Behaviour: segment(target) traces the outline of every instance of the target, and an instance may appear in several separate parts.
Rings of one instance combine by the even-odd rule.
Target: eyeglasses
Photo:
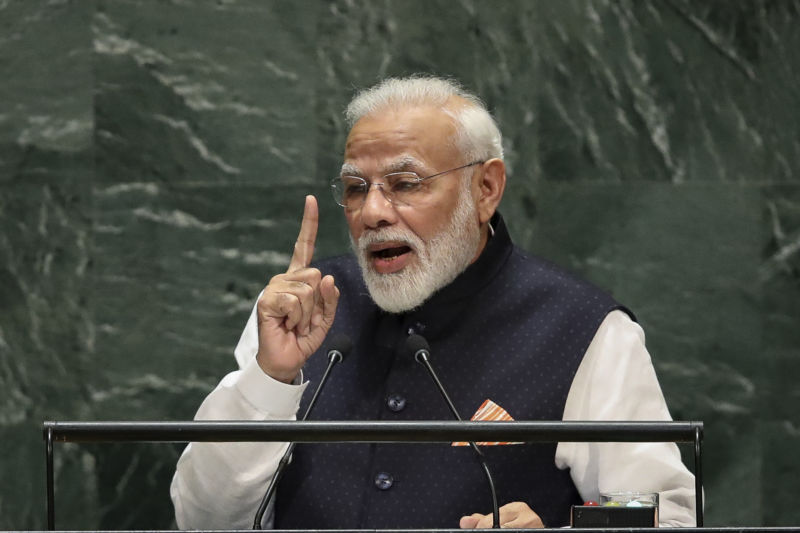
[[[395,172],[384,175],[379,182],[370,182],[363,178],[356,176],[344,175],[334,178],[331,182],[331,187],[334,199],[337,204],[349,210],[357,210],[363,206],[369,192],[373,186],[378,187],[386,199],[394,205],[407,206],[419,205],[428,195],[429,189],[426,185],[431,179],[485,162],[481,160],[447,170],[425,177],[420,177],[416,172]]]

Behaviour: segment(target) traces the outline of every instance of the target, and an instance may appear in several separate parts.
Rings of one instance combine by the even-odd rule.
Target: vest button
[[[375,477],[374,482],[376,487],[380,490],[387,490],[391,488],[393,484],[393,477],[389,474],[385,472],[379,472]]]
[[[394,412],[400,412],[405,408],[406,404],[406,399],[398,394],[395,394],[388,397],[387,401],[387,405],[390,410]]]

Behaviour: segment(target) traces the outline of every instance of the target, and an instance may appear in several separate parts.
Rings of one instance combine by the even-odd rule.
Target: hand
[[[544,528],[544,525],[540,517],[524,502],[511,502],[499,508],[499,520],[501,528]],[[485,515],[476,513],[469,516],[463,516],[460,520],[459,527],[463,529],[488,529],[493,527],[493,513]]]
[[[257,310],[259,345],[256,361],[264,372],[275,379],[288,383],[293,381],[309,356],[320,347],[333,323],[339,296],[339,291],[330,275],[323,277],[318,269],[309,268],[314,251],[318,225],[318,206],[315,197],[310,195],[306,197],[302,223],[288,270],[272,278],[257,302]]]

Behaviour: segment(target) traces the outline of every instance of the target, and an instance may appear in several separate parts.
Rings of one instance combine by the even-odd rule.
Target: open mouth
[[[403,245],[405,246],[398,246],[386,248],[371,252],[372,257],[384,260],[390,261],[395,259],[411,251],[411,247]]]
[[[403,269],[409,262],[413,255],[413,248],[407,244],[395,241],[393,242],[384,242],[371,245],[367,250],[370,263],[375,271],[381,274],[389,274]]]

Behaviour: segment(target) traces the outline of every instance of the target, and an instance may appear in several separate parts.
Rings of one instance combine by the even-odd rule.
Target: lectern
[[[47,521],[49,530],[55,530],[55,505],[53,465],[54,443],[61,442],[88,443],[133,442],[300,442],[305,443],[338,442],[372,443],[376,442],[411,443],[424,443],[470,441],[543,442],[670,442],[694,444],[694,459],[697,525],[703,527],[702,455],[703,422],[589,422],[567,421],[548,422],[518,421],[503,422],[443,421],[390,422],[374,421],[340,422],[336,421],[312,422],[278,421],[262,422],[218,421],[162,422],[62,422],[47,421],[42,424],[46,447],[47,497]]]

